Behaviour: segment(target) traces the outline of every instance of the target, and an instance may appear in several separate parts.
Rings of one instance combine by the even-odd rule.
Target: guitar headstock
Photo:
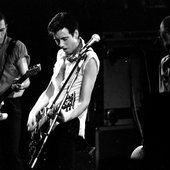
[[[30,67],[28,71],[26,73],[27,78],[28,77],[36,75],[37,73],[41,71],[41,64],[37,64],[35,65]]]

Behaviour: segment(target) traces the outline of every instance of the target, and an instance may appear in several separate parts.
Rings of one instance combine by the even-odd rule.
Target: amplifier
[[[95,145],[96,149],[95,154],[95,166],[96,170],[110,170],[116,168],[116,170],[118,170],[118,168],[127,170],[130,162],[130,158],[131,154],[135,148],[141,144],[141,140],[139,130],[133,125],[121,125],[121,126],[101,127],[97,127],[95,131]]]

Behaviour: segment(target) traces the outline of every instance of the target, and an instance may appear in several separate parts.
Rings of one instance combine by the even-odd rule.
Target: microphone
[[[91,38],[86,44],[84,47],[85,48],[86,48],[90,47],[93,43],[101,41],[100,40],[100,36],[97,34],[93,34]]]
[[[84,53],[85,51],[86,50],[96,42],[99,42],[100,40],[100,36],[97,34],[93,34],[91,38],[80,51],[80,54]]]

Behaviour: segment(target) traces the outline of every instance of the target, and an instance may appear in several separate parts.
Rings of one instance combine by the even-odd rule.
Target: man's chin
[[[70,51],[66,50],[63,51],[67,54],[65,55],[71,55],[72,53]]]

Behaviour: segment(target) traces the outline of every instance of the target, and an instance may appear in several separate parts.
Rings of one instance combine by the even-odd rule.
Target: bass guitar
[[[26,79],[37,74],[37,73],[41,71],[41,66],[42,65],[39,64],[35,65],[29,68],[29,70],[19,79],[15,81],[15,83],[19,83],[19,84],[23,83]],[[4,103],[3,101],[13,92],[12,85],[0,96],[0,108],[1,110],[1,106],[2,107]],[[7,113],[3,113],[0,111],[0,121],[3,120],[5,120],[8,116],[8,114]]]

